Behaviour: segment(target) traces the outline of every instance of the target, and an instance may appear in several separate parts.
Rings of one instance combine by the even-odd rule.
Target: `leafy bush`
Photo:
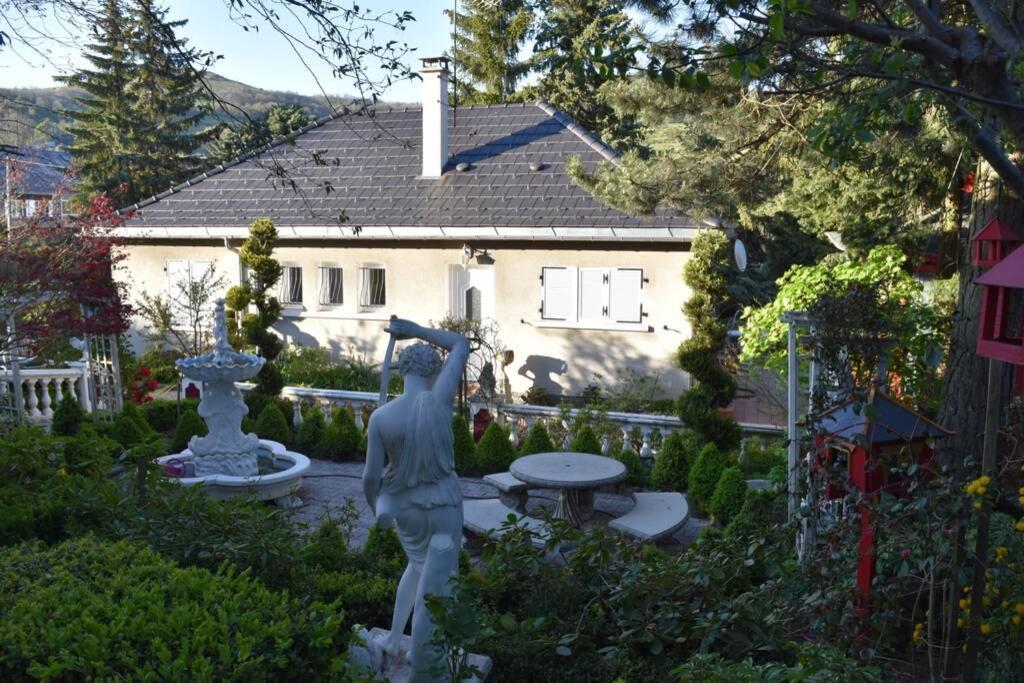
[[[625,465],[627,473],[626,483],[633,486],[641,487],[646,485],[648,477],[646,469],[639,454],[634,451],[634,450],[626,444],[614,457]]]
[[[773,466],[769,472],[768,477],[769,480],[775,488],[785,489],[788,484],[788,463],[786,464]]]
[[[475,467],[475,452],[476,448],[468,421],[464,415],[458,413],[453,417],[452,424],[454,443],[454,464],[456,472],[462,473],[472,471]]]
[[[353,458],[357,455],[361,441],[362,434],[355,422],[354,414],[350,407],[344,407],[334,412],[330,423],[325,430],[324,436],[317,451],[320,456],[331,460],[340,461]]]
[[[517,454],[509,439],[509,434],[495,421],[490,424],[476,447],[476,465],[484,474],[506,471]]]
[[[747,441],[745,449],[745,459],[739,464],[748,478],[766,478],[774,466],[786,466],[787,456],[783,441],[779,439],[764,441],[759,438],[753,438]]]
[[[198,410],[199,400],[182,398],[180,402],[172,400],[158,399],[143,404],[138,407],[153,430],[162,433],[168,433],[175,429],[179,419],[179,414],[189,410]]]
[[[51,429],[52,434],[64,436],[72,436],[77,432],[86,416],[84,411],[78,401],[69,391],[62,396],[53,414]]]
[[[284,350],[278,358],[282,376],[286,385],[313,387],[354,391],[378,391],[380,384],[380,367],[356,356],[345,356],[336,361],[332,360],[328,349],[299,346],[293,346]],[[389,393],[398,393],[402,391],[401,376],[393,375],[389,380]]]
[[[296,444],[300,452],[312,456],[316,456],[320,454],[327,426],[322,412],[319,405],[314,405],[304,412],[303,421],[297,432],[296,439]]]
[[[254,426],[256,432],[260,438],[279,442],[288,445],[292,440],[292,432],[284,415],[275,401],[268,401],[263,409],[258,415]]]
[[[551,452],[556,449],[545,425],[541,420],[537,420],[532,425],[520,450],[521,455],[529,455],[539,453]]]
[[[284,593],[273,593],[251,578],[231,570],[182,569],[143,546],[125,542],[111,543],[87,537],[50,548],[31,544],[0,551],[0,666],[5,678],[162,680],[310,680],[341,664],[345,633],[337,605],[303,604]]]
[[[726,524],[740,511],[743,505],[747,491],[747,485],[743,474],[739,467],[732,466],[725,469],[720,476],[716,485],[710,502],[709,509],[719,523]]]
[[[779,497],[774,491],[750,489],[746,491],[742,506],[739,512],[731,518],[725,529],[725,535],[730,538],[743,538],[763,535],[766,531],[775,521]]]
[[[171,445],[171,451],[175,453],[183,451],[188,447],[190,439],[194,436],[205,436],[208,432],[208,428],[206,423],[200,415],[194,410],[186,410],[182,414],[174,433]]]
[[[570,446],[571,452],[586,453],[600,455],[602,450],[600,441],[593,429],[590,425],[584,425],[574,436]]]
[[[699,435],[690,429],[682,432],[674,432],[665,437],[655,458],[651,473],[651,483],[657,490],[685,492],[687,488],[691,460],[695,460],[696,456],[703,444]]]
[[[171,384],[177,382],[179,375],[174,363],[183,356],[178,352],[169,350],[164,351],[152,350],[145,353],[138,358],[138,365],[150,368],[152,378],[162,384]]]
[[[140,428],[134,419],[124,414],[118,416],[114,419],[111,437],[125,448],[130,448],[144,442],[147,438],[147,433]]]
[[[535,385],[531,387],[522,395],[523,404],[545,406],[555,406],[558,402],[557,397],[553,396],[548,390],[540,386]]]
[[[130,401],[126,401],[123,406],[122,415],[129,418],[135,424],[146,439],[150,438],[154,435],[154,431],[142,413],[138,405]]]
[[[702,448],[694,464],[690,469],[688,480],[688,502],[699,511],[708,511],[718,481],[726,466],[725,458],[715,446],[709,443]]]
[[[789,664],[785,662],[773,662],[756,664],[750,659],[737,662],[728,660],[717,654],[699,654],[692,657],[683,665],[673,671],[673,679],[677,681],[704,681],[708,683],[758,683],[762,681],[828,681],[836,683],[868,683],[885,680],[877,667],[860,667],[857,662],[846,657],[840,649],[808,643],[798,645],[794,644],[791,649],[801,648],[796,652],[796,662]]]

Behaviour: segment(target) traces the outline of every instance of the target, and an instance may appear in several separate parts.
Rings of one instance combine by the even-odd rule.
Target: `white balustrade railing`
[[[82,368],[29,368],[17,370],[0,370],[0,404],[13,406],[17,408],[22,418],[34,424],[48,424],[52,419],[54,409],[65,394],[70,393],[88,413],[90,408],[88,392],[84,389],[86,376]]]
[[[509,429],[511,442],[518,447],[535,422],[540,421],[551,427],[550,431],[557,433],[562,442],[555,445],[568,449],[572,438],[571,422],[577,419],[583,411],[576,409],[566,411],[553,407],[525,404],[483,404],[470,401],[470,416],[475,416],[479,410],[486,408],[494,413],[493,417]],[[302,405],[319,405],[327,418],[333,408],[351,408],[355,416],[357,425],[361,430],[365,428],[364,417],[378,406],[379,393],[292,386],[284,386],[280,395],[293,401],[292,423],[297,429],[302,423]],[[658,443],[669,434],[684,429],[684,424],[678,417],[662,415],[619,412],[600,413],[602,419],[612,424],[621,433],[622,443],[631,445],[643,459],[655,458]],[[744,439],[754,436],[779,436],[785,434],[785,428],[767,424],[739,423]],[[601,434],[603,453],[609,454],[612,448],[611,434]],[[253,389],[256,385],[249,383],[236,383],[243,393]]]
[[[284,386],[281,391],[281,397],[292,400],[293,404],[292,424],[297,428],[301,425],[303,420],[301,411],[303,405],[318,405],[324,414],[325,418],[329,419],[333,408],[350,408],[354,415],[357,427],[362,431],[365,427],[364,412],[372,411],[377,406],[379,399],[378,393],[291,386]],[[236,383],[237,388],[244,393],[253,389],[255,385],[251,383]]]
[[[560,408],[525,404],[504,404],[490,407],[496,410],[495,418],[509,429],[512,444],[517,447],[536,421],[540,421],[560,435],[563,441],[558,446],[568,448],[572,438],[571,422],[587,411],[576,409],[564,411]],[[623,444],[629,444],[644,459],[654,458],[657,451],[656,445],[670,433],[684,429],[684,422],[677,417],[664,415],[618,412],[605,412],[600,414],[601,419],[610,423],[620,432]],[[744,439],[754,436],[778,436],[784,434],[785,428],[767,424],[739,423]],[[612,450],[612,435],[606,432],[602,437],[602,452],[607,455]],[[486,407],[481,405],[471,410],[475,415],[476,409]]]

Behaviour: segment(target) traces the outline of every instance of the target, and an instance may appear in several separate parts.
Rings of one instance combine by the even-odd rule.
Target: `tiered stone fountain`
[[[183,375],[205,385],[199,411],[208,426],[208,435],[192,437],[187,450],[157,459],[168,474],[185,486],[201,486],[214,497],[253,496],[262,500],[272,500],[285,507],[296,507],[302,504],[295,494],[301,485],[302,474],[310,467],[310,461],[306,456],[289,451],[282,444],[242,433],[241,423],[248,410],[235,383],[252,379],[262,368],[266,359],[255,355],[235,352],[228,343],[224,301],[217,300],[215,310],[215,347],[212,353],[179,360],[176,364]]]

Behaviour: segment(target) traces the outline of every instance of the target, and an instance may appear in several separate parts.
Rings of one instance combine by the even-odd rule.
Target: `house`
[[[14,224],[33,218],[58,218],[66,215],[74,192],[73,181],[69,171],[71,160],[67,152],[36,147],[17,147],[1,146],[0,151],[4,165],[0,187],[0,199],[4,204],[4,216]]]
[[[687,377],[675,367],[674,350],[690,331],[680,309],[688,294],[680,275],[698,226],[691,218],[669,212],[639,218],[609,208],[572,182],[564,170],[567,160],[578,156],[587,168],[617,157],[614,151],[546,102],[449,108],[446,59],[423,60],[423,107],[338,113],[304,128],[289,142],[278,142],[255,154],[214,169],[124,211],[135,212],[118,231],[127,253],[122,274],[135,292],[178,292],[177,283],[204,271],[211,264],[235,283],[243,276],[237,252],[254,218],[272,218],[282,238],[275,257],[285,266],[279,296],[284,308],[277,330],[291,343],[326,347],[336,354],[353,353],[379,361],[386,346],[385,323],[392,314],[426,323],[452,315],[496,321],[502,346],[515,354],[506,371],[516,394],[536,386],[556,394],[578,394],[599,375],[609,382],[629,369],[658,376],[671,393],[687,387]],[[142,338],[136,331],[132,343],[141,351]]]

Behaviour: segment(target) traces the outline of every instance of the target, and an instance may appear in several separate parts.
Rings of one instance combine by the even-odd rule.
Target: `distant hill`
[[[65,130],[69,120],[60,112],[81,107],[76,99],[85,93],[76,88],[63,86],[46,88],[0,88],[0,143],[19,145],[53,144],[60,146],[70,143],[70,137]],[[251,115],[264,112],[274,104],[295,104],[305,107],[316,119],[329,114],[330,110],[323,97],[308,96],[285,91],[262,89],[210,73],[207,81],[219,97]],[[230,120],[232,114],[239,115],[229,110],[229,114],[215,110],[205,123],[212,124],[219,120]],[[336,107],[353,102],[352,96],[332,96],[331,101]]]

